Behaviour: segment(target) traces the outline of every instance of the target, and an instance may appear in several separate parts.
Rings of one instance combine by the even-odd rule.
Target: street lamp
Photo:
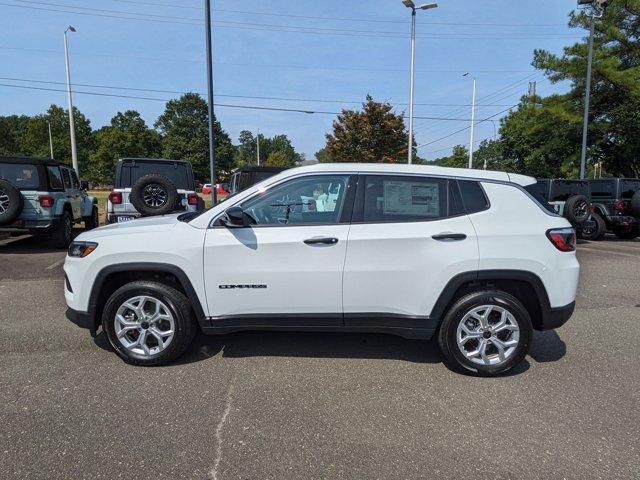
[[[72,96],[71,88],[70,73],[67,38],[67,32],[75,33],[76,29],[72,26],[68,26],[64,32],[64,43],[65,59],[66,73],[67,87],[68,105],[69,115],[70,137],[71,142],[72,164],[74,169],[79,177],[79,170],[76,145],[75,130]]]
[[[427,3],[416,6],[412,0],[402,0],[402,2],[406,7],[411,9],[412,15],[411,38],[410,86],[409,117],[409,130],[408,153],[408,164],[412,164],[413,150],[413,128],[414,104],[415,52],[416,30],[416,10],[426,10],[439,7],[437,3]]]
[[[586,174],[586,160],[588,136],[589,113],[592,77],[593,55],[593,48],[595,25],[596,19],[601,18],[604,10],[611,0],[578,0],[578,6],[591,6],[595,9],[591,14],[587,71],[585,99],[583,123],[583,133],[581,153],[580,174],[580,179],[584,179]],[[600,8],[599,12],[596,11],[595,6]]]
[[[475,76],[472,76],[473,81],[472,98],[471,124],[470,142],[469,151],[469,161],[468,168],[471,169],[473,168],[473,151],[474,141],[475,121],[475,117],[476,105],[475,107],[476,99],[476,86],[477,80]],[[470,72],[464,72],[463,77],[471,76]],[[486,162],[484,168],[486,171]]]
[[[213,206],[217,205],[217,197],[215,185],[216,183],[216,169],[215,146],[214,115],[213,73],[212,49],[211,26],[211,7],[210,0],[204,0],[205,13],[205,30],[206,52],[207,78],[208,114],[209,146],[210,172],[212,189],[211,192]]]

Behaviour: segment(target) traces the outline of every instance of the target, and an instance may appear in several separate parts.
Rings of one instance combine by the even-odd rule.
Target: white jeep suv
[[[575,251],[575,234],[568,221],[544,208],[523,188],[536,183],[533,178],[508,173],[420,166],[369,164],[325,164],[287,170],[255,185],[208,211],[177,214],[106,226],[81,234],[71,246],[64,266],[67,315],[71,321],[95,334],[101,325],[116,353],[126,361],[137,365],[159,365],[174,360],[187,349],[197,330],[211,335],[244,330],[283,330],[385,332],[409,338],[427,339],[436,336],[446,363],[460,370],[485,375],[500,374],[521,362],[529,350],[533,330],[555,329],[565,323],[573,312],[579,272]]]

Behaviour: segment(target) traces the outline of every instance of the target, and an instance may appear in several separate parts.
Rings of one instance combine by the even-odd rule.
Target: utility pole
[[[536,91],[537,87],[537,83],[538,82],[534,81],[533,82],[529,82],[529,94],[531,101],[532,104],[535,108],[537,105],[537,93]]]
[[[256,139],[257,147],[257,166],[260,166],[260,132],[258,128]]]
[[[583,131],[580,168],[580,180],[585,178],[588,133],[590,101],[592,77],[593,53],[593,48],[594,34],[596,18],[595,13],[591,17],[588,60],[587,73],[585,98],[583,124]]]
[[[217,204],[217,198],[215,185],[216,183],[216,170],[215,147],[214,116],[213,74],[211,27],[211,13],[210,0],[205,0],[205,20],[206,42],[207,85],[208,101],[209,144],[210,169],[211,183],[212,187],[211,194],[213,207]]]
[[[474,76],[473,81],[472,104],[471,127],[469,153],[469,163],[468,168],[471,169],[473,168],[473,156],[474,138],[475,124],[475,120],[476,106],[475,108],[476,100],[476,79]]]
[[[414,94],[415,72],[415,56],[416,34],[416,10],[426,10],[439,7],[437,3],[427,3],[416,6],[413,0],[403,0],[402,2],[406,7],[411,9],[411,49],[410,72],[410,89],[409,112],[409,127],[408,150],[408,164],[412,164],[413,152],[413,131],[414,109]]]
[[[76,32],[76,29],[72,26],[68,26],[64,33],[64,41],[65,63],[66,69],[67,91],[68,101],[69,119],[70,135],[72,158],[72,165],[78,176],[79,176],[79,171],[75,132],[75,127],[73,107],[71,87],[70,72],[67,38],[67,32]]]
[[[47,121],[48,127],[49,144],[50,148],[50,157],[53,161],[54,157],[54,154],[52,136],[51,125],[49,121]]]

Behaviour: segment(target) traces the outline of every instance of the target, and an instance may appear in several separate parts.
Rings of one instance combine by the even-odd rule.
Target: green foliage
[[[267,138],[263,134],[259,134],[260,154],[260,165],[269,164],[269,158],[274,152],[282,153],[284,160],[277,160],[283,164],[277,166],[294,166],[296,162],[303,158],[301,154],[298,154],[295,150],[290,139],[285,134],[277,135],[271,138]],[[253,165],[257,165],[257,139],[250,131],[242,130],[239,136],[239,145],[237,149],[235,160],[236,166]]]
[[[95,183],[105,183],[110,184],[114,182],[115,166],[118,159],[130,157],[135,158],[152,158],[160,156],[161,148],[160,135],[154,130],[148,127],[138,112],[129,110],[123,113],[119,112],[111,120],[111,125],[94,132],[95,148],[90,157],[90,169],[86,178]]]
[[[264,165],[270,166],[277,167],[289,167],[293,165],[290,160],[284,152],[280,151],[273,151],[268,157]]]
[[[469,152],[467,148],[461,145],[457,145],[453,149],[452,155],[446,157],[442,157],[435,160],[430,164],[444,167],[463,168],[468,167],[469,156]]]
[[[162,136],[162,155],[166,158],[188,160],[192,162],[196,179],[207,181],[210,177],[208,125],[208,115],[207,104],[198,94],[192,93],[183,94],[179,99],[169,101],[163,113],[154,124]],[[221,177],[229,174],[233,167],[235,149],[228,134],[222,128],[219,122],[214,119],[215,145],[217,174]]]
[[[395,114],[391,105],[386,102],[376,102],[368,95],[362,107],[362,111],[344,110],[333,123],[333,133],[326,134],[327,144],[321,156],[331,162],[405,163],[407,155],[408,134],[402,114]]]

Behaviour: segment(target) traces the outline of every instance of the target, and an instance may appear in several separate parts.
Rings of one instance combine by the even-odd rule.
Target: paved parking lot
[[[556,332],[536,333],[530,357],[511,375],[495,379],[471,378],[446,370],[434,343],[374,334],[250,333],[198,338],[187,356],[178,363],[164,368],[135,368],[122,363],[109,349],[102,334],[95,339],[65,320],[61,263],[65,253],[43,247],[38,239],[24,238],[0,243],[0,478],[94,478],[401,479],[416,478],[539,479],[546,478],[605,479],[640,478],[640,352],[637,334],[640,323],[640,241],[624,242],[611,237],[604,241],[579,245],[582,276],[576,312],[570,323]]]

